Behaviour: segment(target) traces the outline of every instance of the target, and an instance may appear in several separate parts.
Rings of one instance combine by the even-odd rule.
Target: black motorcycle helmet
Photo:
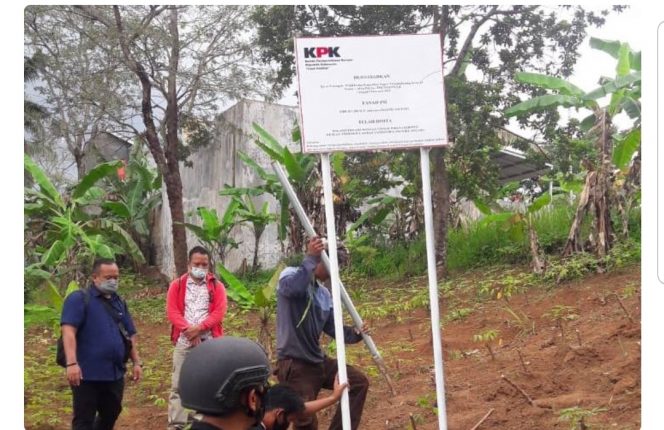
[[[261,389],[266,386],[270,371],[269,361],[262,347],[254,341],[243,338],[225,336],[206,341],[191,350],[187,355],[183,363],[180,374],[178,387],[182,406],[206,415],[217,416],[223,416],[245,408],[240,397],[242,393],[252,388]]]

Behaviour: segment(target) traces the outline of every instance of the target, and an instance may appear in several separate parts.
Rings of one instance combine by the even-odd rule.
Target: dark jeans
[[[338,368],[337,361],[326,356],[323,363],[311,363],[296,359],[288,358],[278,360],[276,372],[279,382],[289,386],[303,397],[305,401],[315,400],[321,388],[332,389]],[[358,429],[369,386],[369,380],[356,368],[347,364],[347,372],[349,387],[349,400],[351,420],[351,426],[353,430]],[[317,417],[313,416],[303,418],[295,422],[294,426],[295,430],[318,430],[318,424]],[[330,424],[329,430],[342,430],[341,413],[341,408],[340,403]]]
[[[76,387],[72,386],[73,398],[73,411],[72,430],[112,430],[117,419],[122,409],[122,402],[124,386],[124,379],[122,378],[114,382],[81,381],[80,385]]]

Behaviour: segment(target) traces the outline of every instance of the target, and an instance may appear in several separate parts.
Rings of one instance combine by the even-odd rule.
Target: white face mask
[[[207,273],[207,269],[203,268],[196,267],[192,267],[190,273],[192,277],[199,280],[204,278]]]
[[[105,280],[100,283],[98,287],[99,290],[104,293],[109,294],[117,292],[119,284],[118,286],[118,280],[112,279],[108,279],[110,280]]]

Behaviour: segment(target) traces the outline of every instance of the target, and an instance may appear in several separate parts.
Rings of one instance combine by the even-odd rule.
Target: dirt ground
[[[489,416],[477,429],[571,429],[573,423],[561,419],[565,408],[579,407],[576,411],[589,413],[584,423],[593,429],[640,429],[641,399],[641,345],[640,267],[636,266],[609,274],[597,275],[547,290],[540,288],[514,296],[509,300],[475,301],[470,291],[466,297],[456,297],[473,311],[452,321],[446,320],[442,332],[448,429],[453,430],[470,430],[490,411]],[[417,430],[436,429],[437,423],[430,317],[427,309],[419,308],[398,317],[370,321],[374,339],[381,350],[396,386],[397,396],[392,395],[382,376],[369,371],[374,363],[361,344],[348,347],[349,361],[370,373],[371,385],[360,428],[369,429],[410,429],[414,423]],[[116,429],[165,429],[167,405],[145,398],[144,392],[129,384],[125,393],[125,410],[116,425]],[[139,323],[142,354],[170,363],[168,348],[162,347],[169,328],[163,323]],[[473,336],[490,329],[499,334],[491,344],[494,360],[484,344],[473,340]],[[320,429],[325,428],[334,410],[319,413]],[[568,317],[558,324],[551,315],[556,306],[559,315]],[[69,426],[25,426],[34,429],[65,429]],[[441,298],[441,316],[450,314],[445,300]],[[62,423],[69,423],[70,413],[63,410]],[[169,381],[160,386],[166,400]]]

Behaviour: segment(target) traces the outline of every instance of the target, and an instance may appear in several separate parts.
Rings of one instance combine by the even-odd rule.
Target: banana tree
[[[130,233],[135,242],[139,244],[143,256],[147,259],[150,253],[150,234],[149,225],[150,213],[161,200],[162,177],[155,169],[151,169],[148,165],[147,158],[139,139],[132,148],[132,152],[125,170],[124,178],[113,178],[112,183],[112,191],[107,201],[101,204],[108,215],[116,219],[119,224]]]
[[[259,269],[258,259],[258,255],[260,240],[268,225],[277,220],[277,215],[270,212],[269,206],[269,202],[264,202],[260,209],[257,208],[252,198],[263,194],[263,190],[259,188],[251,188],[247,189],[230,187],[226,185],[224,190],[220,191],[220,195],[225,196],[231,196],[238,206],[237,213],[240,222],[247,222],[251,224],[254,235],[254,251],[252,267],[252,271],[255,272]]]
[[[86,278],[81,268],[84,264],[87,268],[96,256],[114,258],[118,255],[126,255],[139,262],[144,262],[143,256],[133,238],[122,226],[110,219],[97,215],[99,207],[105,200],[107,192],[95,185],[105,178],[116,174],[122,163],[118,161],[99,164],[77,183],[69,194],[61,194],[44,173],[28,155],[24,156],[24,168],[34,180],[34,185],[25,189],[25,200],[24,205],[26,237],[25,247],[27,264],[25,271],[26,285],[42,285],[46,280],[57,279],[65,285],[75,279],[80,285]]]
[[[528,245],[531,256],[531,266],[534,273],[539,274],[543,274],[546,269],[546,259],[541,251],[537,233],[534,223],[534,218],[538,212],[551,203],[551,196],[547,193],[535,198],[526,197],[526,203],[523,208],[510,211],[502,209],[497,209],[497,213],[493,211],[490,206],[478,199],[473,202],[484,215],[480,225],[494,224],[511,235],[514,240],[518,242],[523,240],[527,236]]]
[[[626,43],[591,38],[591,47],[604,51],[617,59],[616,74],[615,78],[601,78],[599,87],[587,93],[571,83],[556,77],[526,72],[516,73],[516,81],[537,86],[552,92],[514,105],[505,111],[506,116],[522,116],[560,106],[590,109],[592,113],[583,120],[581,125],[596,142],[599,158],[595,163],[590,162],[586,163],[587,173],[583,190],[580,195],[576,212],[563,254],[566,255],[583,250],[583,244],[579,238],[581,225],[586,214],[591,208],[594,216],[594,225],[592,238],[596,254],[601,257],[605,256],[612,245],[613,235],[610,214],[610,203],[612,191],[611,176],[612,164],[625,163],[632,159],[640,143],[640,131],[641,57],[640,52],[633,52]],[[611,119],[620,112],[626,112],[634,121],[634,127],[625,134],[615,134]],[[609,104],[601,107],[598,100],[608,95],[611,96]]]
[[[257,136],[256,145],[269,156],[272,161],[280,163],[286,171],[290,181],[305,211],[314,225],[314,229],[320,233],[325,231],[325,224],[322,191],[322,184],[318,167],[318,161],[315,156],[297,152],[292,152],[258,124],[253,123],[253,129]],[[279,216],[279,237],[283,241],[288,235],[290,250],[294,252],[302,252],[305,248],[306,244],[304,231],[298,221],[296,214],[289,209],[289,201],[275,174],[268,171],[246,154],[238,151],[238,155],[245,164],[251,167],[264,182],[259,188],[273,195],[280,204],[281,210]],[[333,178],[333,189],[337,229],[340,233],[346,231],[346,223],[353,218],[351,205],[346,199],[343,191],[344,175],[340,168],[344,154],[337,153],[332,156]],[[300,131],[296,127],[292,136],[294,142],[300,142]]]
[[[230,250],[238,248],[239,244],[232,237],[231,232],[240,222],[237,216],[240,205],[236,200],[231,200],[223,215],[220,218],[215,208],[211,209],[204,207],[197,207],[197,213],[202,222],[200,226],[185,222],[185,226],[196,235],[198,239],[206,245],[212,252],[215,259],[223,265],[227,254]]]
[[[268,282],[263,288],[259,288],[253,293],[248,290],[244,283],[229,271],[221,264],[217,264],[217,272],[222,279],[224,283],[228,297],[244,310],[255,310],[259,311],[260,319],[260,328],[258,336],[259,343],[263,345],[271,361],[273,353],[270,323],[272,316],[275,315],[276,301],[276,290],[280,274],[285,267],[284,263],[280,262],[274,270],[273,274]]]

